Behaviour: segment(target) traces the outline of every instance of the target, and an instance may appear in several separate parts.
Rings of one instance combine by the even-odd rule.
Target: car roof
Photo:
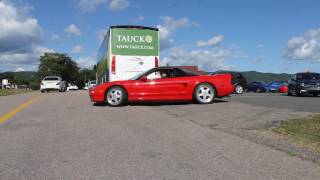
[[[312,72],[300,72],[298,73],[296,74],[320,74],[320,73]]]

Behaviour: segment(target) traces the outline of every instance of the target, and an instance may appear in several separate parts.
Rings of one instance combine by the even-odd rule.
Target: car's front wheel
[[[236,85],[235,88],[235,93],[238,94],[242,94],[244,92],[244,88],[240,85]]]
[[[196,88],[194,92],[194,98],[196,102],[196,103],[203,104],[209,104],[213,102],[215,97],[215,90],[212,85],[211,85],[207,83],[200,83]]]
[[[122,87],[118,86],[114,86],[109,89],[106,94],[106,98],[105,98],[108,105],[116,107],[117,106],[121,106],[125,104],[127,100],[127,94],[125,90]]]

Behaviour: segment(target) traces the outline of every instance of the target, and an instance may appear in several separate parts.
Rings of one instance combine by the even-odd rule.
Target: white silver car
[[[64,91],[64,87],[65,87],[64,81],[62,81],[62,78],[58,76],[47,76],[41,81],[40,90],[42,93],[47,92],[53,90],[61,92]]]
[[[70,84],[69,82],[67,89],[67,91],[75,90],[79,90],[78,86],[73,84]]]
[[[95,80],[91,81],[89,81],[88,84],[88,89],[90,89],[96,86],[97,84]]]

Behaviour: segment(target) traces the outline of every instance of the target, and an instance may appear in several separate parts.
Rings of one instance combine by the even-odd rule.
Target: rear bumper
[[[61,86],[59,85],[52,85],[48,86],[50,85],[46,85],[44,86],[40,86],[40,90],[60,90],[61,88]]]

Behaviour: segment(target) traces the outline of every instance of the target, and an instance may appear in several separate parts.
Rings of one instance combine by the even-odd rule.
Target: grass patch
[[[33,90],[19,89],[0,89],[0,96],[5,96],[24,93],[28,92],[30,92]]]
[[[284,136],[288,137],[289,140],[299,145],[301,145],[317,152],[320,153],[320,115],[316,115],[318,116],[314,116],[306,118],[289,120],[281,123],[282,124],[278,127],[271,130]]]

